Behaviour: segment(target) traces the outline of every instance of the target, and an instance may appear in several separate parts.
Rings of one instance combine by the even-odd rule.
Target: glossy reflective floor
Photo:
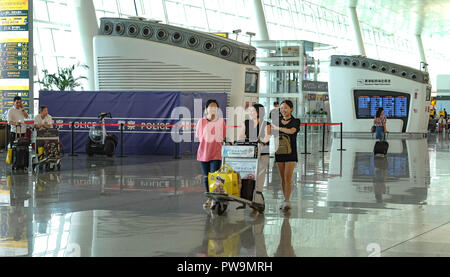
[[[308,150],[313,154],[306,156],[302,155],[294,173],[294,187],[292,197],[293,210],[286,214],[278,209],[283,200],[278,171],[271,158],[265,189],[266,211],[264,215],[253,214],[250,210],[235,210],[237,204],[232,203],[224,216],[212,216],[202,209],[204,187],[202,183],[200,165],[192,156],[186,156],[179,160],[158,156],[116,158],[78,156],[64,158],[62,172],[42,173],[38,175],[12,174],[9,166],[5,164],[5,153],[0,154],[0,256],[203,256],[363,256],[450,256],[450,138],[432,134],[426,139],[390,139],[390,149],[386,159],[372,157],[373,139],[346,138],[343,142],[345,152],[336,151],[340,146],[339,139],[328,138],[326,145],[328,152],[323,155],[317,151],[321,148],[321,136],[313,133],[309,137]],[[303,151],[303,137],[299,135],[299,151]]]

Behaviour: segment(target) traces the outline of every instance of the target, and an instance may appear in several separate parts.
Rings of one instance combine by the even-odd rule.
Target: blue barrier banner
[[[199,118],[203,117],[203,109],[208,99],[216,99],[225,117],[227,102],[227,93],[167,92],[103,92],[73,92],[40,91],[40,105],[48,107],[49,114],[53,117],[55,123],[99,123],[98,115],[102,112],[110,112],[113,118],[105,118],[105,124],[171,125],[180,123],[180,117],[183,118],[182,124],[187,126],[196,124]],[[175,150],[175,144],[172,138],[172,127],[164,126],[124,126],[124,139],[123,152],[127,155],[144,154],[173,155]],[[85,147],[88,137],[90,126],[82,125],[75,125],[74,144],[74,153],[85,153]],[[181,142],[177,154],[188,153],[196,153],[198,146],[194,141],[195,128],[187,127],[183,129],[183,133],[191,133],[192,142]],[[60,129],[60,140],[65,146],[65,153],[71,152],[71,126],[64,125]],[[107,132],[115,135],[119,142],[115,153],[120,154],[120,126],[106,126]],[[189,117],[184,118],[176,113],[171,118],[173,110],[177,107],[186,107],[189,111]]]
[[[179,120],[170,118],[172,110],[180,104],[180,92],[65,92],[43,91],[40,94],[40,104],[48,107],[49,114],[53,117],[55,123],[99,123],[98,115],[102,112],[110,112],[113,118],[104,120],[106,124],[132,124],[163,125],[174,124]],[[171,127],[146,127],[124,126],[124,154],[146,154],[169,155],[174,154],[174,143],[171,137]],[[74,151],[78,153],[84,153],[90,126],[75,125]],[[60,130],[60,140],[65,146],[65,151],[69,153],[71,144],[71,126],[63,126]],[[116,135],[119,141],[115,154],[119,153],[120,145],[120,126],[106,126],[107,132]]]

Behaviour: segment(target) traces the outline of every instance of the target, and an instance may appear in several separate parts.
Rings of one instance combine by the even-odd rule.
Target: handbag
[[[225,193],[230,195],[239,196],[239,175],[235,172],[231,166],[224,164],[218,171],[208,174],[208,180],[209,192],[218,193]]]
[[[277,150],[275,154],[280,155],[288,155],[292,153],[292,150],[289,136],[284,134],[280,134],[279,137],[278,142],[278,146]]]
[[[371,128],[371,132],[374,133],[376,132],[376,127],[374,124]]]

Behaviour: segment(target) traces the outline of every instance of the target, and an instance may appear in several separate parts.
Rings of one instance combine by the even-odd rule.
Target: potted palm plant
[[[58,68],[58,73],[50,74],[47,69],[42,70],[44,76],[42,80],[40,79],[35,82],[42,85],[44,90],[73,91],[81,85],[79,81],[83,79],[88,79],[84,76],[74,77],[74,71],[79,68],[83,68],[87,69],[90,68],[86,65],[82,65],[78,64],[77,66],[73,65],[65,68]]]

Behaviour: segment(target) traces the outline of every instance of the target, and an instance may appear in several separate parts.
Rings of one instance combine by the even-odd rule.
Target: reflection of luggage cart
[[[40,129],[35,132],[36,134],[35,153],[37,153],[33,166],[36,172],[37,172],[38,167],[40,171],[45,167],[46,171],[58,169],[59,171],[61,166],[61,161],[64,154],[63,144],[59,141],[59,133],[58,129]]]
[[[229,201],[233,201],[244,204],[236,209],[240,209],[245,208],[247,204],[253,209],[262,213],[265,209],[264,199],[261,192],[260,202],[256,202],[256,187],[258,175],[258,158],[259,148],[257,143],[238,143],[233,145],[224,145],[222,148],[222,164],[231,166],[235,172],[239,173],[240,177],[242,181],[240,187],[240,195],[237,196],[225,193],[207,192],[206,196],[214,200],[211,209],[212,212],[221,215],[226,211]]]

